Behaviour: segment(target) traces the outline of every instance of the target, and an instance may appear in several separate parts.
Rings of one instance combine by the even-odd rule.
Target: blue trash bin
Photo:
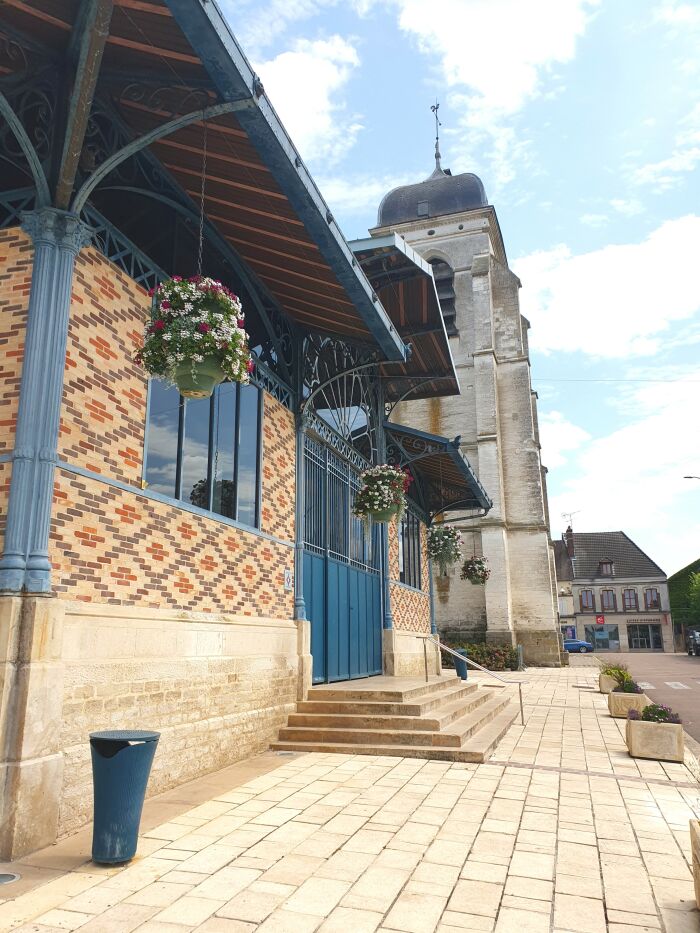
[[[455,657],[454,660],[455,667],[458,677],[466,681],[468,677],[468,666],[466,661]],[[455,649],[457,653],[461,655],[465,658],[469,655],[467,649]]]
[[[94,811],[92,858],[95,863],[112,864],[127,862],[136,854],[139,828],[146,788],[160,733],[140,730],[118,730],[90,733],[90,741],[93,773]]]

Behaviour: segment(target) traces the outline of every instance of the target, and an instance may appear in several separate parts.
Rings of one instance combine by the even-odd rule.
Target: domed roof
[[[487,206],[488,202],[483,184],[478,176],[471,173],[463,173],[452,177],[449,170],[443,172],[437,157],[435,170],[429,178],[419,183],[395,188],[384,197],[379,207],[377,225],[381,227],[471,210]]]

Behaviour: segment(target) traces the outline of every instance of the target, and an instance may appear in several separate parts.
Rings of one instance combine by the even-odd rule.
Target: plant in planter
[[[491,573],[487,558],[474,555],[464,562],[460,575],[460,578],[468,581],[475,585],[485,585]]]
[[[462,534],[457,528],[443,524],[435,524],[428,529],[427,544],[428,555],[437,565],[440,575],[446,575],[449,567],[459,561],[461,554]]]
[[[216,385],[227,379],[241,383],[247,382],[253,366],[250,354],[241,303],[237,296],[219,282],[206,277],[196,276],[189,279],[175,277],[160,284],[154,292],[155,300],[145,329],[142,346],[136,351],[136,359],[150,375],[175,384],[183,396],[194,398],[210,397]]]
[[[630,709],[627,714],[626,739],[629,753],[632,757],[681,762],[684,758],[684,735],[680,717],[668,707],[661,704],[648,704],[641,709]]]
[[[623,681],[608,694],[608,705],[611,716],[618,718],[626,718],[631,709],[640,711],[649,704],[649,699],[643,692],[642,688],[630,678]]]
[[[353,510],[354,514],[368,523],[371,517],[378,523],[389,523],[395,518],[400,521],[405,510],[406,501],[405,497],[413,477],[399,467],[383,464],[368,469],[361,474],[362,485],[356,495]]]
[[[623,664],[605,664],[601,666],[599,677],[599,691],[604,694],[608,694],[618,686],[627,680],[631,680],[631,676],[627,667]]]

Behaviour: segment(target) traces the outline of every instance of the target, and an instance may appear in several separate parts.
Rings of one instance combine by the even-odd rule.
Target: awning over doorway
[[[393,324],[404,342],[411,345],[412,353],[406,361],[384,363],[380,371],[385,378],[385,397],[392,402],[405,397],[409,400],[440,396],[459,395],[459,386],[430,263],[426,261],[395,232],[383,236],[351,241],[350,245],[364,272],[376,291]]]
[[[418,485],[418,496],[424,509],[432,516],[449,511],[467,512],[473,510],[490,511],[492,502],[468,461],[460,451],[458,437],[453,440],[387,421],[384,426],[388,436],[388,459],[410,469]]]

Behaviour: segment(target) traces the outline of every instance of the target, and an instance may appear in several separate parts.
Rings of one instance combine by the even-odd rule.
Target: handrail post
[[[436,653],[437,673],[440,677],[442,674],[441,649],[441,645],[438,632],[435,636],[436,640]]]
[[[525,725],[524,712],[522,690],[522,682],[518,680],[519,699],[520,705],[521,723],[524,728]]]
[[[429,681],[428,667],[427,654],[427,646],[426,641],[424,638],[423,641],[424,665],[425,671],[425,680],[427,684]]]

